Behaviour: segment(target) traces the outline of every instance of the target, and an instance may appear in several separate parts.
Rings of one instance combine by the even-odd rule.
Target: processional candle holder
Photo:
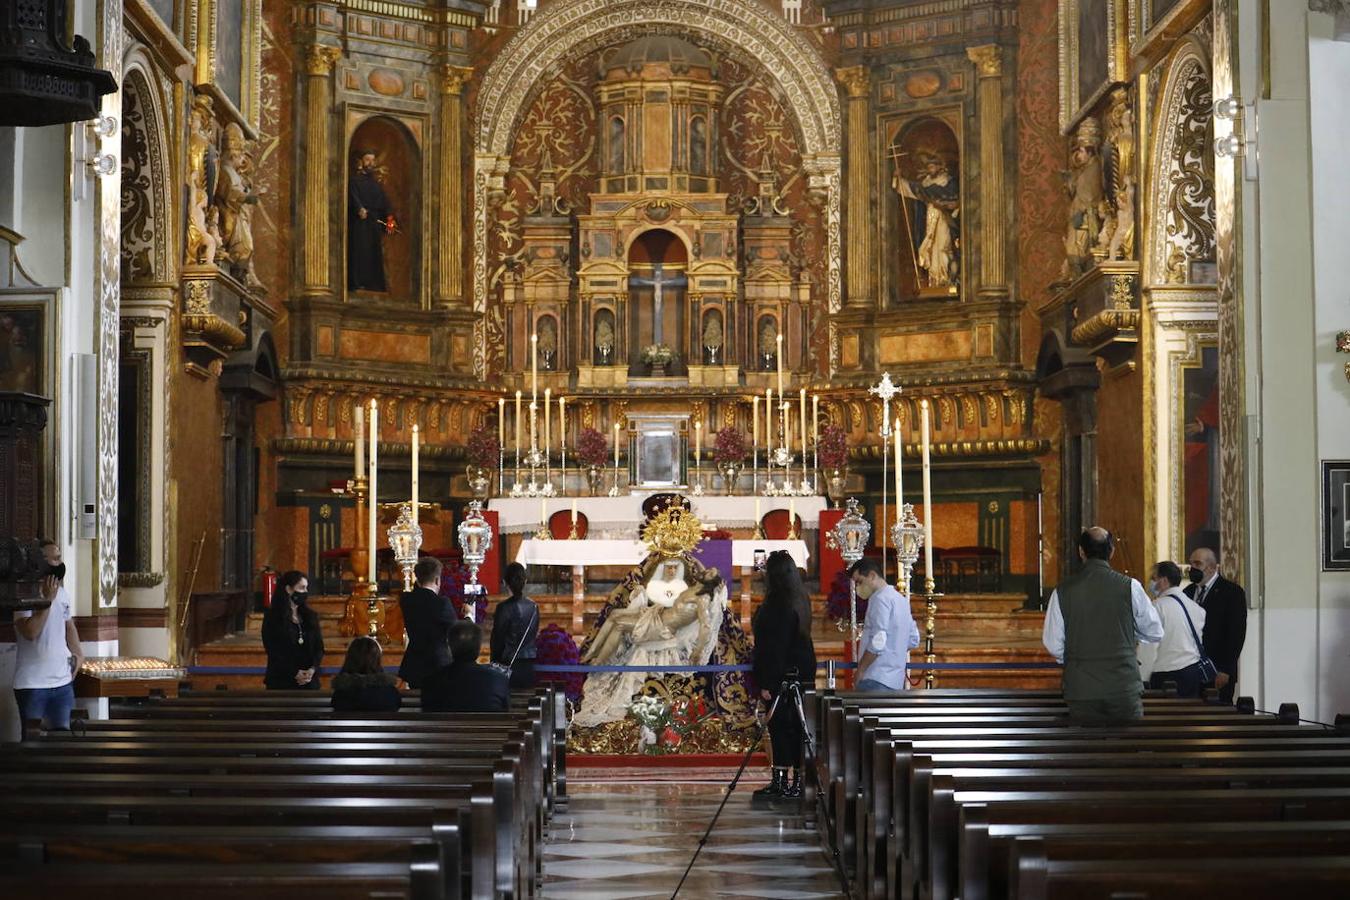
[[[472,621],[476,616],[476,600],[478,595],[484,592],[484,588],[478,581],[478,572],[492,546],[492,532],[490,524],[482,514],[482,502],[474,499],[469,505],[466,515],[457,528],[457,536],[464,563],[468,566],[470,578],[464,589],[466,599],[465,608],[467,617]]]
[[[791,471],[793,456],[790,450],[784,446],[780,446],[774,450],[771,465],[781,467],[784,471],[783,484],[781,488],[774,488],[775,493],[782,496],[790,496],[793,492],[791,481]],[[769,480],[772,486],[772,474]]]
[[[846,502],[846,511],[831,531],[831,537],[843,560],[850,567],[862,558],[870,536],[871,526],[860,512],[857,498],[849,497]],[[858,642],[859,632],[857,618],[857,598],[856,589],[850,577],[850,622],[849,626],[854,662],[858,657]]]
[[[411,502],[400,504],[400,510],[396,522],[387,531],[389,543],[396,562],[400,565],[403,575],[404,591],[411,591],[413,587],[414,570],[419,557],[418,555],[423,541],[423,533],[413,512]]]
[[[897,551],[897,557],[899,562],[902,591],[906,596],[910,596],[910,581],[925,540],[924,527],[918,520],[912,504],[902,504],[897,523],[891,529],[892,539]],[[925,688],[932,689],[935,683],[935,673],[931,666],[936,662],[934,650],[937,599],[940,595],[935,592],[935,583],[930,573],[925,573],[925,589],[923,593],[926,603],[924,642],[925,661],[929,666],[925,674]]]

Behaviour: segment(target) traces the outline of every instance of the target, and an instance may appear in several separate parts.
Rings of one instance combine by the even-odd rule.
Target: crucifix
[[[630,286],[649,286],[653,288],[654,295],[653,304],[653,344],[663,343],[663,289],[667,287],[672,288],[681,288],[687,284],[687,279],[683,274],[665,278],[662,263],[654,263],[651,278],[644,278],[630,275],[629,282]]]
[[[888,439],[891,431],[890,426],[889,405],[892,399],[901,392],[901,388],[892,382],[887,371],[879,383],[869,389],[869,393],[879,397],[882,402],[882,413],[880,434],[882,438],[882,460],[883,464],[880,544],[881,546],[883,579],[886,568],[886,537],[889,533],[886,527],[887,521],[887,500],[888,478],[887,474],[888,448]],[[908,595],[908,586],[898,586],[903,594]]]

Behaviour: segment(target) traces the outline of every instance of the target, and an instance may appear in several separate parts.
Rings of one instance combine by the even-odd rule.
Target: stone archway
[[[475,140],[473,255],[473,305],[479,315],[474,352],[475,373],[485,375],[488,302],[488,208],[503,193],[513,133],[529,102],[532,90],[567,58],[606,41],[621,41],[653,28],[691,35],[711,46],[748,55],[775,81],[797,118],[803,161],[813,195],[823,205],[827,240],[827,300],[830,313],[841,306],[840,218],[841,114],[836,86],[821,56],[782,17],[759,4],[716,0],[562,0],[540,9],[498,55],[485,75],[479,95],[478,129]]]

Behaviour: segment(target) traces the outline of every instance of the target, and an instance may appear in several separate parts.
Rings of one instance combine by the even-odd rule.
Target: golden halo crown
[[[675,505],[663,510],[646,523],[641,532],[642,539],[651,552],[664,556],[689,555],[703,538],[701,521],[691,512]]]

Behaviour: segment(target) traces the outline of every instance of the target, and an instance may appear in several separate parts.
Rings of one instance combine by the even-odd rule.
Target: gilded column
[[[463,279],[463,165],[461,145],[462,123],[462,90],[474,71],[470,68],[446,64],[442,68],[441,89],[442,157],[440,165],[439,233],[436,299],[438,303],[456,303],[464,300]]]
[[[1003,135],[1002,49],[996,43],[968,48],[967,55],[975,65],[978,81],[978,105],[980,136],[981,170],[980,186],[981,256],[979,293],[983,295],[1006,295],[1006,212]]]
[[[870,95],[870,81],[866,66],[853,66],[836,70],[836,77],[847,93],[847,109],[848,195],[846,229],[847,241],[846,265],[849,306],[870,306],[876,302],[874,282],[873,230],[870,212],[871,176],[868,118],[868,102]]]
[[[308,75],[305,126],[305,167],[303,243],[303,294],[326,294],[331,292],[330,271],[330,181],[327,131],[331,106],[331,74],[334,64],[340,57],[340,50],[331,47],[317,45],[307,48],[306,69]]]

